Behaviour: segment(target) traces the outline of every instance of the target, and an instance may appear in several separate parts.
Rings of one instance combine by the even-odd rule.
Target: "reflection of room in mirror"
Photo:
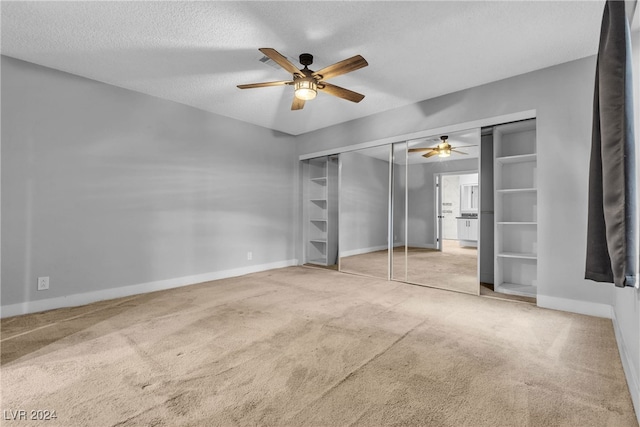
[[[458,184],[457,188],[451,188],[452,197],[459,200],[459,210],[456,216],[456,226],[455,237],[453,240],[457,240],[459,247],[477,248],[478,244],[478,173],[466,174],[458,175]]]
[[[388,279],[388,255],[375,256],[375,264],[358,261],[364,257],[382,251],[387,255],[388,241],[389,170],[390,145],[375,147],[340,154],[341,171],[340,175],[339,208],[340,215],[339,224],[340,271]]]
[[[448,134],[449,143],[459,150],[446,157],[434,155],[424,156],[442,138],[438,134],[432,137],[341,153],[340,212],[339,227],[340,271],[396,280],[473,294],[479,294],[477,251],[469,235],[460,236],[457,218],[462,215],[478,215],[478,180],[480,129]],[[439,200],[443,192],[435,185],[439,179],[447,190],[446,200]],[[448,222],[443,233],[438,215],[444,216]],[[392,215],[391,226],[389,230],[389,207]]]

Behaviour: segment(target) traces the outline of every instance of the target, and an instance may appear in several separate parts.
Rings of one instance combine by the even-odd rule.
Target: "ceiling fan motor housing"
[[[312,64],[313,62],[313,55],[312,55],[308,53],[302,53],[301,55],[300,53],[299,60],[300,64],[306,67]]]

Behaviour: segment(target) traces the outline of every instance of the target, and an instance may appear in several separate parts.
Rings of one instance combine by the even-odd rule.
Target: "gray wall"
[[[586,217],[588,170],[595,57],[590,57],[443,96],[299,136],[299,155],[326,150],[337,150],[342,147],[419,131],[425,131],[523,111],[536,110],[537,121],[539,210],[538,243],[538,289],[539,301],[552,306],[566,302],[579,301],[595,304],[590,306],[605,311],[612,300],[612,290],[610,286],[584,280],[584,268],[586,244]],[[584,310],[579,304],[573,308],[578,311]]]
[[[295,259],[294,223],[297,206],[297,163],[293,137],[185,106],[2,56],[2,70],[2,284],[1,297],[3,305],[69,295],[181,277],[280,262]],[[36,277],[49,275],[51,290],[36,292]],[[247,251],[253,251],[253,261],[247,261]]]
[[[372,248],[379,248],[387,245],[388,219],[389,167],[389,162],[355,152],[349,152],[340,154],[341,165],[339,236],[341,257],[354,251],[360,252]]]

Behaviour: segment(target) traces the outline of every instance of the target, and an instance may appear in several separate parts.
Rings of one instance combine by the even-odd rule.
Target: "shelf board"
[[[322,203],[326,203],[327,201],[328,200],[323,198],[321,199],[313,198],[315,199],[310,199],[310,201],[317,204]]]
[[[325,222],[329,221],[327,219],[313,218],[308,221],[313,222]]]
[[[325,258],[322,258],[318,259],[314,259],[306,261],[310,264],[313,264],[327,266],[328,264],[327,259]]]
[[[317,177],[315,178],[310,178],[310,181],[317,183],[326,183],[327,179],[327,177]]]
[[[537,222],[527,222],[523,221],[519,222],[515,221],[500,221],[496,223],[499,225],[537,225]]]
[[[496,157],[496,161],[502,164],[516,163],[527,162],[532,162],[537,160],[537,156],[534,152],[533,154],[527,154],[510,156],[500,157]]]
[[[517,284],[504,282],[494,287],[495,292],[514,295],[533,297],[537,297],[537,287],[532,285]]]
[[[309,239],[309,242],[313,243],[317,243],[326,244],[327,242],[327,240],[325,239]]]
[[[502,252],[497,255],[499,257],[507,258],[526,259],[536,260],[537,258],[537,254],[533,253],[527,253],[507,252]]]
[[[520,188],[518,189],[502,189],[496,190],[498,193],[503,194],[527,193],[533,193],[537,192],[537,188]]]

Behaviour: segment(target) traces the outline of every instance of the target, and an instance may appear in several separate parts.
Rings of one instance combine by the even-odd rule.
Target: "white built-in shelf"
[[[496,256],[506,258],[527,259],[537,260],[537,254],[533,253],[529,253],[507,252],[501,252]]]
[[[305,204],[303,210],[306,220],[306,226],[304,231],[305,246],[304,257],[306,262],[325,266],[329,263],[334,263],[337,258],[338,185],[338,161],[336,156],[322,156],[313,159],[309,159],[302,171],[307,176],[303,187],[305,199],[310,202]]]
[[[537,192],[537,188],[518,188],[516,189],[502,189],[496,190],[498,194],[512,194],[529,193],[533,193]]]
[[[534,154],[529,154],[517,155],[501,157],[496,157],[496,161],[502,164],[515,163],[528,162],[532,162],[537,160],[537,156],[534,152]]]
[[[537,290],[536,286],[511,283],[502,283],[494,287],[494,291],[503,293],[507,294],[523,296],[532,297],[537,297]]]
[[[494,208],[495,212],[494,243],[494,291],[516,295],[536,297],[537,265],[537,256],[536,252],[537,240],[537,165],[535,119],[495,126],[493,135],[494,153]]]

